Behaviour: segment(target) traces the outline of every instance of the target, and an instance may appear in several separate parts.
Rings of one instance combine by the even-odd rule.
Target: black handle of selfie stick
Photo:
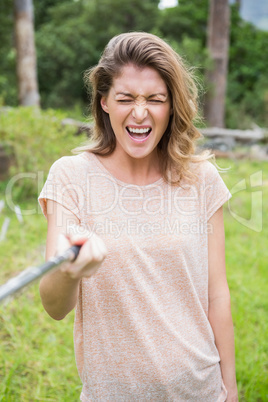
[[[4,299],[20,290],[32,282],[41,277],[46,273],[59,266],[63,263],[68,261],[73,262],[77,257],[82,246],[77,245],[73,245],[61,255],[56,256],[50,259],[46,262],[36,267],[30,267],[21,272],[20,274],[10,280],[0,287],[0,302],[4,300]]]

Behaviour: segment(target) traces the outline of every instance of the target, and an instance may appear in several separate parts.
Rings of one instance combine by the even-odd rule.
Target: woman
[[[75,244],[83,244],[77,260],[61,269],[44,277],[39,285],[43,306],[54,319],[62,319],[76,306],[74,337],[77,366],[83,385],[81,401],[237,401],[234,355],[234,341],[229,292],[225,271],[224,232],[222,205],[230,198],[230,194],[215,168],[207,159],[211,157],[208,152],[195,156],[195,140],[201,136],[192,123],[197,111],[195,83],[179,57],[161,38],[145,33],[131,33],[118,35],[109,42],[98,65],[86,73],[86,80],[92,84],[92,111],[95,121],[93,139],[88,146],[79,149],[79,155],[62,158],[54,163],[39,199],[48,221],[47,258]]]

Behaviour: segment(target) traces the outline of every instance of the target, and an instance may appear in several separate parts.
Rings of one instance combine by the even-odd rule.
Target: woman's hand
[[[228,394],[226,401],[227,402],[237,402],[239,401],[238,396],[237,394],[233,395],[228,396],[230,395]]]
[[[98,269],[101,265],[107,254],[107,250],[105,245],[101,238],[94,233],[87,230],[81,226],[72,226],[68,228],[66,235],[62,234],[59,235],[58,242],[57,253],[61,254],[73,245],[80,245],[82,246],[76,260],[72,263],[67,263],[62,266],[61,271],[67,276],[72,279],[80,279],[84,277],[91,277]]]
[[[228,393],[227,396],[226,402],[237,402],[239,401],[238,396],[238,392],[236,384],[235,385],[232,389],[229,389],[227,388]]]
[[[59,269],[48,273],[41,279],[39,288],[42,302],[45,309],[51,317],[57,320],[61,320],[76,306],[79,294],[80,283],[82,278],[92,276],[100,266],[104,259],[107,253],[106,247],[101,239],[81,225],[78,218],[70,211],[57,202],[51,200],[47,200],[47,208],[48,230],[47,236],[46,259],[48,260],[56,254],[61,254],[73,245],[82,245],[77,259],[72,263],[63,264]]]

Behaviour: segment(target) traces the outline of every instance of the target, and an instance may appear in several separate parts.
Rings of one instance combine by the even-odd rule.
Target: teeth
[[[151,128],[140,128],[142,129],[135,128],[137,129],[128,127],[129,132],[134,133],[141,134],[148,133],[150,129]]]

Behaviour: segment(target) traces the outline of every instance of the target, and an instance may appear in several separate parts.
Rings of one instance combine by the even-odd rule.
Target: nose
[[[144,105],[138,104],[140,105],[135,104],[133,107],[132,111],[132,115],[137,122],[141,122],[147,117],[148,113],[148,111],[146,105]]]

